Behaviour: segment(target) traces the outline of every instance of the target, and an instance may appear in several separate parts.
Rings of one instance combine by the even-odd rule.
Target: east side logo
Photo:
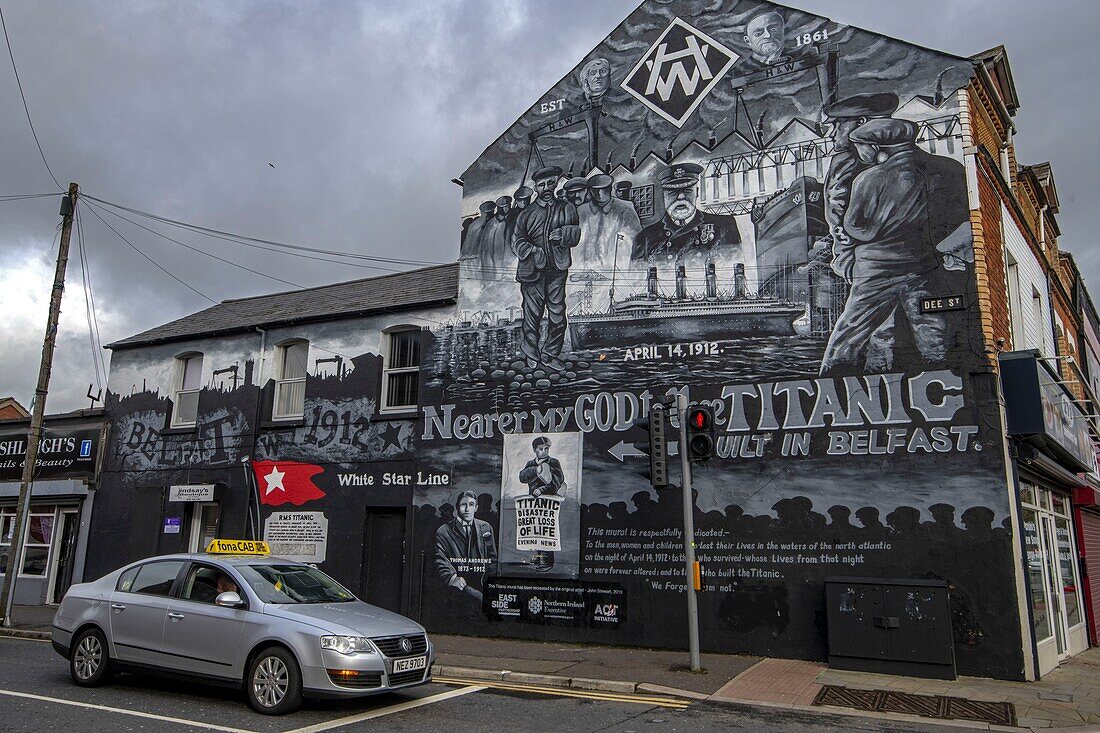
[[[621,83],[623,88],[647,107],[679,128],[740,56],[708,36],[676,17]]]

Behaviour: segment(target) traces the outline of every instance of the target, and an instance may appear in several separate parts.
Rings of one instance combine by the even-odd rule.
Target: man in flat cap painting
[[[853,181],[857,175],[868,167],[856,154],[849,140],[850,132],[871,119],[888,118],[896,112],[900,102],[898,96],[892,93],[854,94],[822,108],[824,133],[833,140],[833,152],[828,173],[824,182],[825,216],[834,245],[833,250],[835,259],[850,263],[850,254],[842,227]]]
[[[740,245],[741,241],[734,217],[703,212],[697,208],[698,185],[704,167],[693,163],[676,163],[663,170],[656,179],[664,193],[666,208],[664,217],[641,230],[635,239],[631,254],[631,261],[646,261],[657,264],[667,260],[671,263],[682,261],[690,255],[705,255],[715,249],[724,246]]]
[[[625,244],[619,246],[618,254],[625,263],[635,237],[641,229],[640,219],[632,202],[612,196],[613,179],[609,175],[597,173],[587,179],[589,194],[588,201],[578,208],[581,230],[581,241],[578,248],[578,254],[586,266],[593,267],[611,277],[610,270],[616,266],[616,245],[618,236],[622,234]]]
[[[969,213],[964,167],[953,159],[928,153],[916,145],[917,126],[912,122],[895,119],[873,119],[854,129],[848,137],[862,165],[868,166],[855,179],[842,224],[850,243],[851,260],[832,263],[835,271],[852,285],[845,307],[833,329],[821,366],[822,374],[836,371],[849,373],[863,371],[872,334],[892,322],[894,340],[905,327],[913,345],[927,364],[943,362],[947,349],[947,328],[944,313],[921,313],[921,298],[947,295],[948,261],[954,269],[960,247],[950,243],[956,240],[969,241]]]
[[[572,263],[571,251],[580,241],[580,229],[576,206],[568,200],[555,198],[555,189],[563,171],[555,165],[538,169],[533,176],[537,200],[522,211],[516,223],[512,247],[518,259],[516,279],[520,286],[522,301],[522,340],[520,350],[529,367],[541,365],[556,371],[563,371],[566,365],[560,358],[567,327],[565,296],[568,270]],[[545,314],[548,324],[545,341],[540,345],[541,325]]]

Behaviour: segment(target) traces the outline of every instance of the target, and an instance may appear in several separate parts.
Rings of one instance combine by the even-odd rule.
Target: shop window
[[[382,411],[406,411],[417,407],[419,398],[418,391],[420,376],[420,329],[405,327],[384,332],[385,346],[382,395]]]
[[[32,507],[31,513],[26,517],[24,531],[24,543],[22,560],[19,566],[21,575],[43,577],[48,573],[50,549],[52,543],[55,517],[54,507]],[[11,547],[15,521],[15,507],[0,510],[0,573],[6,572]]]
[[[1067,627],[1072,628],[1083,621],[1082,601],[1078,581],[1071,527],[1068,519],[1059,517],[1054,520],[1061,590],[1066,617]]]
[[[0,573],[6,572],[7,564],[14,527],[14,509],[4,509],[0,511]]]
[[[294,340],[278,345],[274,397],[272,420],[298,419],[303,416],[309,344],[307,340]]]
[[[41,577],[47,574],[50,549],[53,537],[54,522],[55,518],[51,507],[50,513],[40,513],[32,512],[28,518],[27,531],[24,544],[21,574]]]
[[[1022,511],[1023,521],[1023,532],[1027,558],[1028,578],[1033,627],[1037,642],[1050,638],[1054,634],[1044,575],[1044,557],[1037,513],[1029,508]]]
[[[171,423],[171,428],[186,428],[195,426],[197,419],[198,401],[201,384],[203,357],[201,353],[183,354],[176,358],[175,379],[173,398],[174,405]]]

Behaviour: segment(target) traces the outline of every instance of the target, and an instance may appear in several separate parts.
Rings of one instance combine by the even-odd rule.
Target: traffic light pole
[[[690,663],[692,672],[701,672],[697,601],[694,577],[695,558],[694,545],[694,528],[693,524],[694,502],[687,433],[688,417],[688,408],[687,397],[682,393],[677,393],[676,408],[679,421],[680,442],[679,452],[681,467],[683,506],[685,570],[685,587],[687,596]]]

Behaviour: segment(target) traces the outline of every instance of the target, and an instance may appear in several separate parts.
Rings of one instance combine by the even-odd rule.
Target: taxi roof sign
[[[208,554],[258,555],[270,555],[270,549],[265,541],[230,539],[215,539],[210,542],[205,551]]]

